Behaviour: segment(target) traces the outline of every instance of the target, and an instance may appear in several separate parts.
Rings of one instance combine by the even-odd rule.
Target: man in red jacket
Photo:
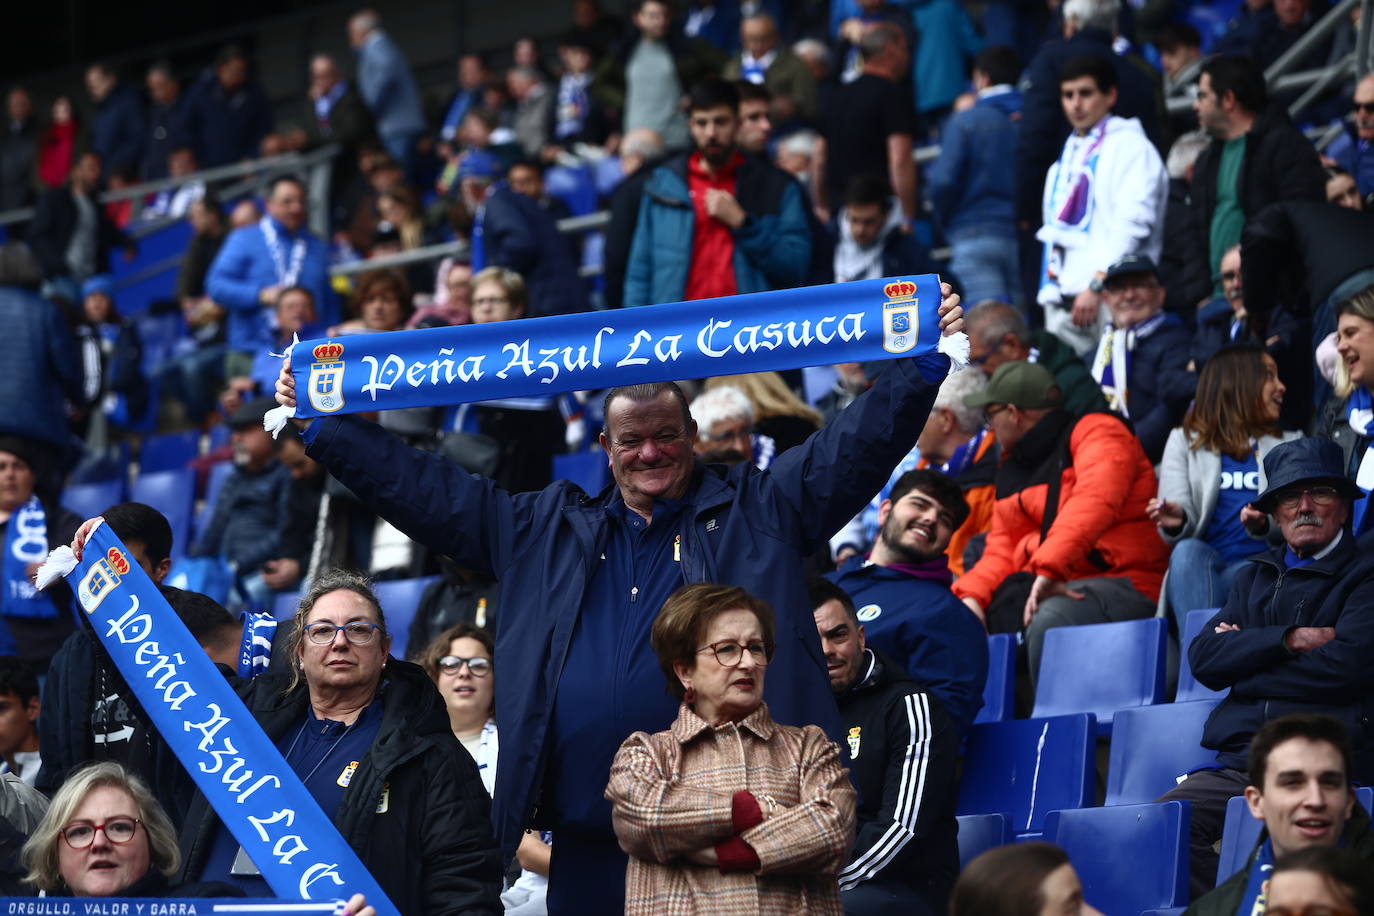
[[[953,590],[995,633],[1024,629],[1032,682],[1037,676],[1045,631],[1053,627],[1143,618],[1153,615],[1167,562],[1168,547],[1153,533],[1144,508],[1158,488],[1154,470],[1129,426],[1115,415],[1094,412],[1077,419],[1060,408],[1061,395],[1053,377],[1042,365],[1015,361],[999,367],[984,390],[965,397],[966,405],[981,408],[1003,451],[996,479],[997,498],[985,551],[975,566],[953,584]]]

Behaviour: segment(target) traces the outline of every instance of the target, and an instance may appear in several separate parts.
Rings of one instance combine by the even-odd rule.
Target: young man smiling
[[[941,472],[926,469],[907,472],[894,483],[888,498],[879,505],[880,531],[869,555],[852,557],[826,577],[846,591],[857,607],[857,621],[865,626],[869,644],[891,656],[912,678],[929,688],[948,710],[960,736],[964,736],[981,706],[988,662],[986,634],[982,626],[949,589],[953,579],[945,552],[951,537],[969,515],[969,509],[960,486]]]

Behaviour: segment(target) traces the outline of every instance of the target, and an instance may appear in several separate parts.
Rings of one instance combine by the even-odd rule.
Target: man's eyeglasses
[[[1239,278],[1240,272],[1236,270],[1221,271],[1217,276],[1223,282],[1231,282]]]
[[[717,432],[710,433],[705,437],[712,442],[721,442],[738,439],[748,439],[751,434],[750,429],[747,425],[730,428]]]
[[[1280,507],[1290,509],[1298,506],[1304,496],[1308,497],[1315,506],[1327,506],[1332,504],[1340,497],[1340,493],[1336,488],[1328,486],[1318,486],[1307,488],[1297,489],[1280,493],[1277,497],[1277,502]]]
[[[990,422],[994,416],[1009,409],[1009,405],[991,405],[984,408],[983,415],[985,422]]]
[[[767,666],[769,659],[769,652],[766,646],[760,642],[751,642],[744,646],[732,641],[722,641],[697,649],[698,654],[709,651],[713,653],[717,661],[721,666],[729,668],[737,667],[741,663],[746,650],[752,657],[754,662],[760,666]]]
[[[1352,110],[1363,113],[1374,113],[1374,102],[1361,103],[1355,101],[1352,105]]]
[[[80,822],[69,825],[62,830],[62,835],[67,844],[74,849],[82,849],[91,846],[97,832],[102,831],[111,843],[123,845],[130,842],[136,833],[140,819],[120,817],[112,819],[101,824],[95,824]]]
[[[463,666],[467,665],[469,671],[473,677],[482,678],[490,674],[492,667],[491,659],[484,657],[477,657],[467,658],[451,655],[440,658],[436,664],[443,673],[456,675],[460,672]]]
[[[509,304],[509,298],[504,296],[498,297],[481,297],[472,300],[472,305],[476,306],[501,305]]]
[[[349,643],[356,645],[366,645],[373,642],[380,628],[378,624],[366,621],[352,621],[342,625],[323,622],[312,623],[305,627],[305,634],[310,643],[317,645],[326,645],[334,643],[337,632],[342,631]]]

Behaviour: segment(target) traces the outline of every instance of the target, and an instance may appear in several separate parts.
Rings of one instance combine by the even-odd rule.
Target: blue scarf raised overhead
[[[52,619],[58,617],[58,610],[52,599],[35,588],[28,571],[29,564],[41,564],[47,558],[49,550],[45,510],[35,495],[12,514],[6,527],[3,564],[0,568],[4,581],[3,599],[0,599],[0,612],[6,617],[34,619]],[[14,643],[7,629],[0,625],[0,654],[13,654]]]
[[[298,397],[294,415],[280,409],[269,414],[269,429],[282,424],[287,416],[312,417],[372,410],[444,405],[663,381],[887,359],[944,351],[966,359],[966,338],[941,338],[937,311],[940,303],[939,277],[927,275],[891,280],[872,280],[645,307],[463,326],[356,335],[337,340],[299,342],[288,354]]]
[[[54,552],[40,578],[54,567],[69,580],[90,626],[163,739],[277,895],[286,898],[314,900],[335,899],[362,892],[380,916],[401,916],[226,680],[109,526],[100,523],[89,535],[81,562],[76,564],[64,547]]]

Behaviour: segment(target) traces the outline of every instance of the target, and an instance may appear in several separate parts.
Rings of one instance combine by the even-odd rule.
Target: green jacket
[[[764,75],[764,85],[775,98],[785,96],[796,104],[795,116],[808,121],[816,116],[818,92],[813,74],[803,61],[784,45],[779,45],[777,56]],[[722,79],[735,82],[741,78],[742,64],[740,54],[735,54],[722,71]]]
[[[1031,345],[1038,353],[1035,361],[1053,374],[1063,397],[1062,407],[1072,415],[1078,416],[1095,411],[1108,411],[1108,406],[1100,388],[1092,376],[1083,360],[1067,345],[1050,332],[1042,330],[1032,333]]]
[[[1250,872],[1260,845],[1268,834],[1263,831],[1250,856],[1246,868],[1233,875],[1213,890],[1197,900],[1184,912],[1183,916],[1235,916],[1247,888]],[[1363,859],[1374,863],[1374,833],[1369,816],[1357,802],[1342,834],[1342,844],[1351,849]]]

